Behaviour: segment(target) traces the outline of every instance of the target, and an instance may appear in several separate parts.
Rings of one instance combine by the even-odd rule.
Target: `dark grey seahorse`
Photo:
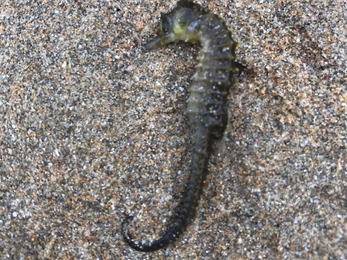
[[[235,50],[237,43],[232,39],[231,34],[224,22],[216,15],[189,0],[181,0],[173,10],[166,14],[161,14],[161,22],[158,36],[146,45],[146,49],[150,50],[161,47],[169,43],[178,41],[193,42],[197,41],[201,42],[202,48],[200,52],[196,73],[192,76],[192,85],[189,91],[188,105],[186,113],[189,119],[191,129],[194,131],[194,143],[191,164],[191,173],[183,195],[181,206],[173,223],[161,238],[150,243],[135,241],[131,235],[125,231],[127,224],[132,218],[128,218],[124,221],[122,229],[125,242],[135,250],[146,252],[154,251],[163,248],[176,239],[183,232],[194,217],[202,191],[204,181],[208,172],[208,161],[215,142],[223,140],[228,122],[227,98],[231,87],[234,83],[234,75],[238,70],[235,64]]]

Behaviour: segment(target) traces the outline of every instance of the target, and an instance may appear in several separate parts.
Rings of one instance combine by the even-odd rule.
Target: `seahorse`
[[[161,21],[158,36],[146,44],[145,49],[149,51],[171,43],[180,41],[193,42],[199,41],[202,46],[198,59],[199,59],[189,92],[188,104],[186,114],[189,120],[189,124],[194,133],[190,177],[183,193],[182,200],[174,221],[162,237],[151,242],[141,241],[135,241],[131,234],[125,230],[132,217],[126,218],[123,223],[122,230],[124,240],[129,246],[138,251],[149,252],[163,248],[179,237],[187,227],[194,217],[203,188],[203,183],[208,173],[208,164],[210,155],[214,149],[216,141],[222,142],[229,120],[227,102],[227,98],[231,88],[235,82],[235,74],[239,71],[235,62],[235,50],[238,44],[232,39],[231,34],[226,25],[217,15],[190,0],[180,0],[172,11],[166,14],[161,13]]]

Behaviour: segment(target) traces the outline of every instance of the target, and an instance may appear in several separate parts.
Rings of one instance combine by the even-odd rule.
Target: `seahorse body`
[[[235,50],[237,43],[231,38],[231,34],[222,20],[216,15],[189,0],[181,0],[169,14],[161,14],[161,22],[158,36],[146,45],[146,49],[150,50],[161,47],[169,43],[181,41],[191,42],[200,41],[202,46],[196,72],[192,78],[192,85],[189,91],[188,105],[186,113],[189,119],[190,126],[194,132],[194,142],[191,165],[191,173],[183,195],[181,206],[173,223],[160,239],[147,243],[134,240],[130,234],[125,232],[125,228],[130,219],[126,219],[122,230],[124,239],[133,249],[146,252],[154,251],[164,247],[177,238],[186,228],[189,223],[194,217],[202,191],[203,183],[208,172],[208,161],[213,148],[214,142],[222,140],[228,121],[227,98],[230,89],[234,82],[234,75],[237,71],[235,64]]]

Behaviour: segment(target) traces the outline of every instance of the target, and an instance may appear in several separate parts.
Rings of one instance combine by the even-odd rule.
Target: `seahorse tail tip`
[[[132,240],[132,236],[128,233],[130,232],[126,232],[126,229],[128,225],[133,219],[135,217],[126,215],[124,220],[123,221],[121,225],[121,232],[123,236],[125,241],[128,242],[126,241],[130,241]]]
[[[128,232],[126,231],[128,224],[135,218],[132,216],[126,216],[122,223],[121,229],[124,241],[125,242],[133,249],[138,251],[145,252],[149,252],[154,251],[159,249],[161,248],[151,245],[144,244],[140,242],[135,240],[133,236]]]

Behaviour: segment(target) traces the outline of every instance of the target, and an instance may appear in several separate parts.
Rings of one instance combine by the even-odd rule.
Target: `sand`
[[[342,0],[328,1],[196,1],[220,16],[233,33],[233,37],[240,45],[237,51],[238,61],[247,67],[230,95],[231,124],[224,153],[211,156],[209,174],[194,222],[173,245],[154,253],[135,252],[123,242],[119,227],[126,214],[136,215],[129,231],[141,240],[158,238],[168,225],[189,174],[192,142],[192,133],[184,114],[187,96],[199,49],[199,44],[179,43],[146,53],[141,47],[155,35],[160,12],[169,12],[177,1],[8,1],[0,3],[0,259],[347,259],[347,58],[347,2]]]

